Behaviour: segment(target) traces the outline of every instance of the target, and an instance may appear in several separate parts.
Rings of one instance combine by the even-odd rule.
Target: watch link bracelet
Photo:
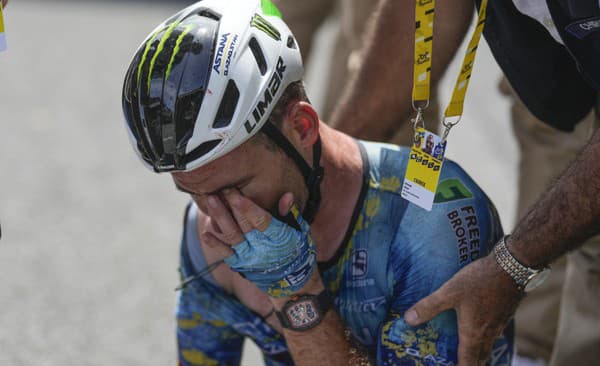
[[[505,241],[509,236],[507,235],[502,238],[493,249],[496,261],[504,271],[508,273],[518,286],[519,291],[528,292],[536,288],[543,283],[550,273],[550,268],[546,267],[539,269],[534,269],[521,264],[509,251]]]
[[[305,294],[292,296],[290,300],[286,302],[280,311],[276,311],[276,314],[284,328],[296,331],[303,331],[313,328],[321,322],[327,312],[331,307],[333,302],[328,290],[323,290],[319,295],[311,295]]]

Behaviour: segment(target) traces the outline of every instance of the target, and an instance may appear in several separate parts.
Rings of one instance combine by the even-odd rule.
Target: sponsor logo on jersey
[[[364,279],[359,279],[351,281],[347,281],[346,283],[346,287],[355,288],[359,288],[373,286],[375,285],[375,279],[371,278],[368,278]]]
[[[285,276],[285,280],[290,286],[294,286],[303,283],[306,279],[311,274],[313,269],[313,265],[315,261],[315,255],[313,251],[308,257],[305,264],[303,264],[299,270],[290,274]]]
[[[273,101],[276,94],[280,88],[286,68],[283,59],[279,57],[276,68],[271,77],[267,87],[264,92],[263,98],[257,104],[253,109],[252,116],[254,121],[247,120],[244,125],[248,134],[250,134],[265,114],[265,112],[269,107]]]
[[[439,185],[436,193],[434,203],[442,203],[454,201],[471,198],[474,196],[469,189],[457,178],[450,178],[442,181]]]
[[[459,264],[462,266],[480,257],[480,229],[478,223],[476,212],[473,206],[466,206],[456,210],[454,210],[446,214],[452,229],[454,231],[457,242],[457,247],[459,258]]]
[[[351,273],[353,279],[360,279],[366,277],[368,270],[368,255],[366,249],[357,249],[352,252],[352,262]]]
[[[361,312],[374,312],[380,307],[386,305],[386,300],[384,296],[383,296],[363,301],[350,301],[337,298],[334,301],[335,305],[340,311]]]

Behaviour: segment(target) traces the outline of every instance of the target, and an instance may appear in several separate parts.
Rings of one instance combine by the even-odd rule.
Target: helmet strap
[[[309,193],[307,202],[302,215],[305,221],[310,224],[314,219],[319,207],[321,199],[320,185],[324,175],[324,168],[320,166],[321,150],[322,150],[320,136],[313,146],[313,164],[311,168],[305,160],[291,143],[274,124],[267,120],[261,130],[283,150],[296,164],[300,170],[305,180]]]

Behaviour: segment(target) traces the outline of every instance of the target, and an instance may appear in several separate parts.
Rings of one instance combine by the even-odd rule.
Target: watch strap
[[[506,240],[509,236],[507,235],[502,238],[493,249],[496,261],[503,270],[508,273],[515,282],[519,290],[523,291],[533,276],[542,271],[528,267],[520,263],[510,252],[506,244]]]

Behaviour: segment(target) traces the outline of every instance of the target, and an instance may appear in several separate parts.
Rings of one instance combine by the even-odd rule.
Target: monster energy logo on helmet
[[[255,14],[251,20],[250,25],[262,31],[275,40],[280,41],[281,39],[281,34],[274,26],[261,16],[259,14]]]

